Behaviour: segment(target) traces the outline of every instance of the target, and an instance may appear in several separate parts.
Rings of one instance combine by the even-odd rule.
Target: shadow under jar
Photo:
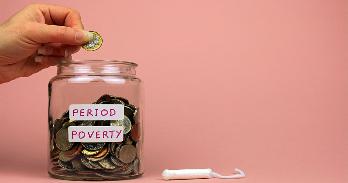
[[[143,174],[142,162],[142,149],[143,139],[142,116],[143,111],[141,81],[136,75],[135,69],[137,64],[131,62],[108,60],[87,60],[83,61],[74,61],[64,62],[59,65],[57,75],[50,80],[49,85],[49,108],[48,113],[50,142],[49,145],[49,173],[53,178],[72,180],[115,180],[136,178]]]

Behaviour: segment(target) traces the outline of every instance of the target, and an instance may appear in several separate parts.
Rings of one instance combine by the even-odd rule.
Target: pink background
[[[160,182],[160,174],[163,169],[196,168],[211,168],[228,175],[236,166],[246,171],[248,177],[234,182],[348,182],[348,1],[341,0],[253,0],[220,0],[124,1],[47,1],[47,2],[73,7],[81,12],[86,29],[95,30],[101,33],[105,41],[101,49],[93,53],[79,52],[74,58],[111,58],[133,61],[139,63],[138,74],[146,83],[145,176],[128,182]],[[59,182],[48,177],[46,172],[47,140],[47,82],[56,73],[53,67],[27,78],[22,78],[0,86],[0,182]],[[32,1],[0,0],[0,21]],[[191,182],[232,182],[232,180],[196,180]]]

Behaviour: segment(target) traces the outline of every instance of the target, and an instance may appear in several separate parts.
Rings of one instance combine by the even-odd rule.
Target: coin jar
[[[143,140],[143,125],[142,116],[143,112],[142,99],[142,87],[141,80],[137,78],[135,69],[138,65],[132,62],[109,60],[86,60],[82,61],[64,61],[58,65],[57,75],[50,80],[49,85],[49,107],[48,111],[49,131],[49,161],[48,172],[51,177],[68,180],[113,180],[130,179],[138,177],[143,174],[142,148]]]

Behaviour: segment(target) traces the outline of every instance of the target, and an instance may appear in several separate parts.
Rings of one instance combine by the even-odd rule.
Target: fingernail
[[[41,63],[43,61],[43,57],[41,56],[36,56],[34,59],[35,62],[37,63]]]
[[[93,39],[94,35],[93,33],[88,31],[84,31],[85,36],[86,34],[87,40],[88,41],[89,41]]]
[[[81,30],[83,31],[77,31],[75,35],[75,38],[77,42],[81,42],[83,43],[87,42],[93,38],[93,33],[90,33],[92,32]]]

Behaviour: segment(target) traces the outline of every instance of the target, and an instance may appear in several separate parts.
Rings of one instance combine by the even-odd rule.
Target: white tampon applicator
[[[187,169],[173,170],[169,170],[167,169],[162,172],[162,177],[164,180],[183,179],[199,179],[204,178],[208,179],[211,178],[230,179],[236,179],[245,177],[246,175],[242,170],[235,168],[236,173],[232,175],[226,176],[221,175],[215,172],[211,169]]]

